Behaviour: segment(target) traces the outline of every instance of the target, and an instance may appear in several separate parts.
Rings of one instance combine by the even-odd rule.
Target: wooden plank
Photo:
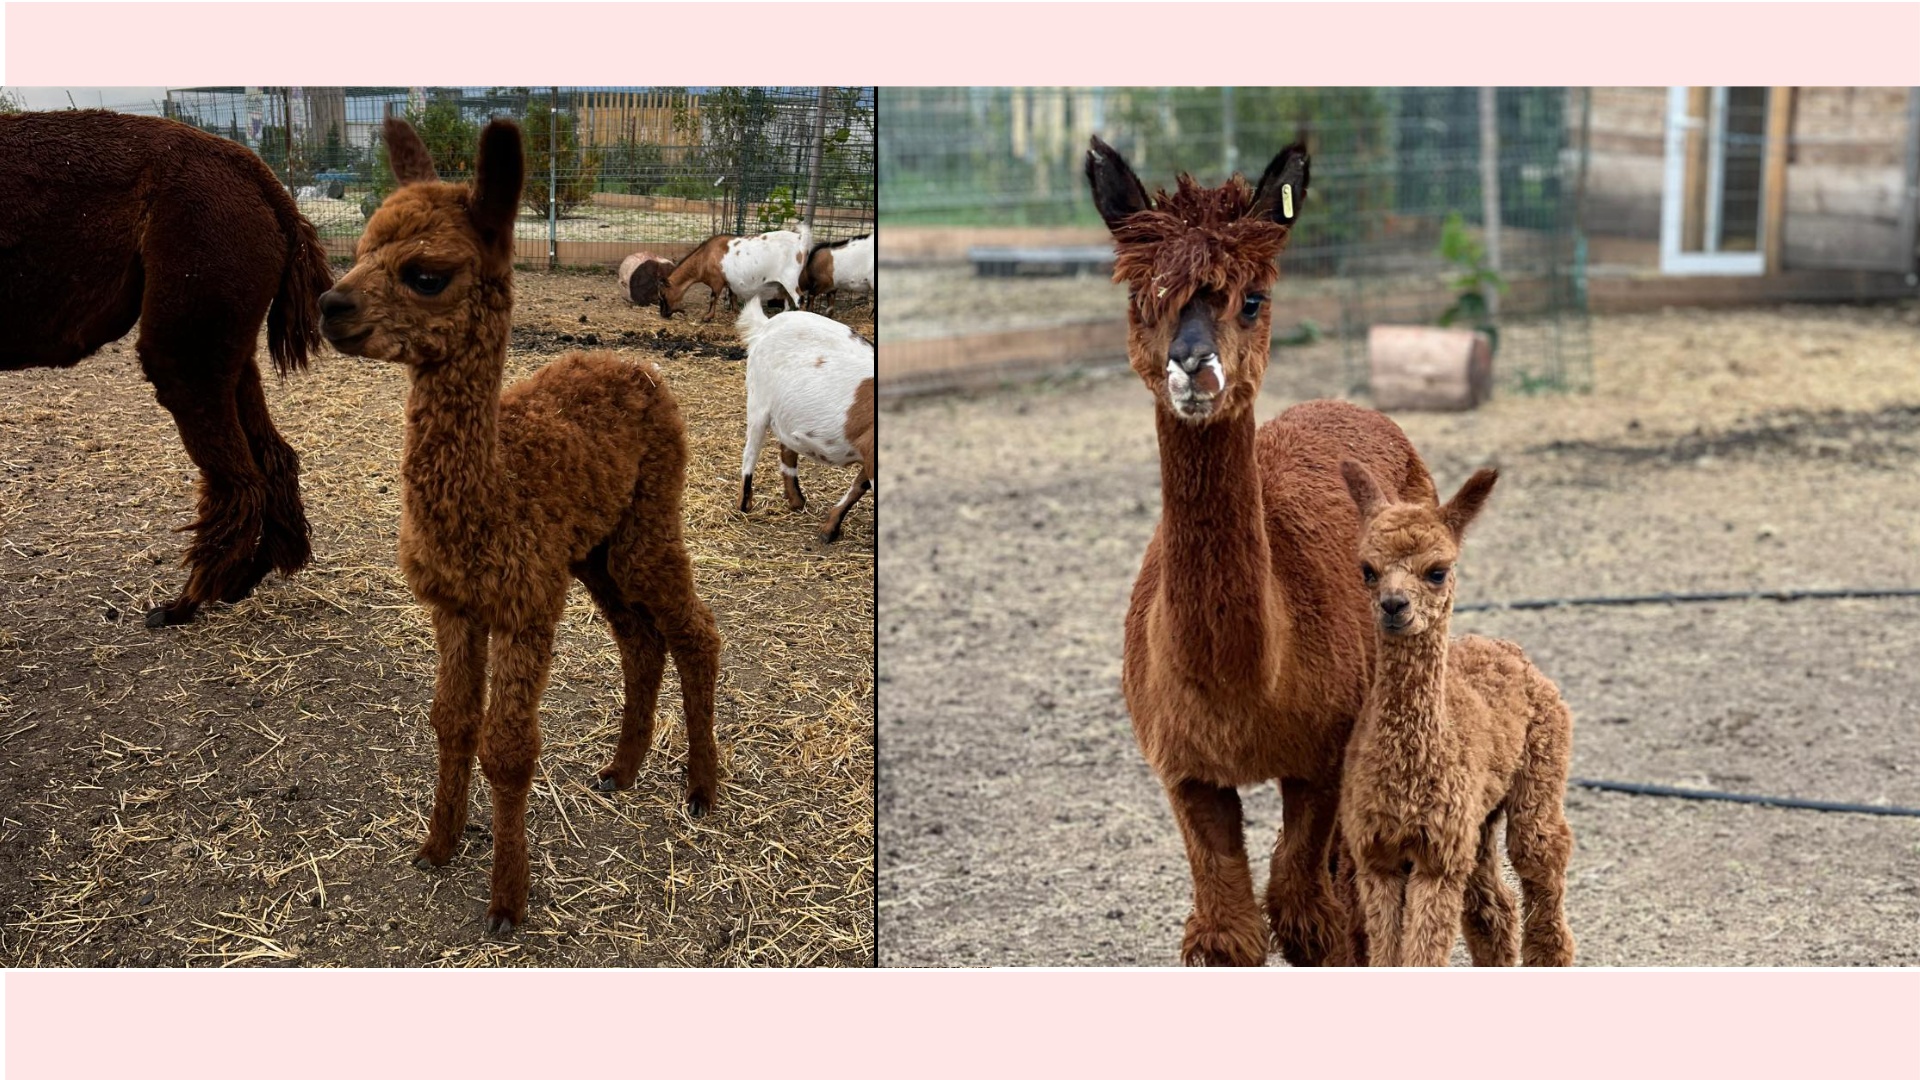
[[[1651,275],[1589,279],[1589,309],[1594,315],[1654,311],[1675,307],[1730,308],[1796,302],[1857,302],[1915,297],[1916,289],[1907,284],[1904,274],[1855,270],[1787,270],[1768,276],[1702,276],[1674,277]]]
[[[978,246],[1026,247],[1063,246],[1111,246],[1111,235],[1102,227],[970,227],[893,225],[889,227],[885,241],[880,248],[881,263],[892,265],[962,264],[967,262],[969,249]]]
[[[1769,91],[1765,152],[1762,232],[1765,256],[1765,272],[1771,274],[1783,270],[1782,255],[1784,248],[1784,210],[1786,203],[1787,156],[1794,89],[1787,87],[1771,87]]]

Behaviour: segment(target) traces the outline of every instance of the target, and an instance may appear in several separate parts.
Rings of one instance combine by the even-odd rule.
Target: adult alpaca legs
[[[1186,924],[1181,952],[1187,964],[1199,966],[1253,966],[1265,962],[1269,932],[1253,899],[1241,803],[1237,790],[1186,779],[1168,787],[1169,798],[1184,839],[1193,881],[1193,907]]]
[[[1353,964],[1349,914],[1337,900],[1329,870],[1337,812],[1337,794],[1300,780],[1286,779],[1280,782],[1283,806],[1283,829],[1271,861],[1266,900],[1267,915],[1275,942],[1288,962],[1294,966],[1343,965]]]

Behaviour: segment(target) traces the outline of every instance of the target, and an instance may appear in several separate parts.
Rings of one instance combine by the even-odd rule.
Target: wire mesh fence
[[[1499,376],[1508,390],[1582,390],[1592,385],[1582,243],[1577,224],[1585,151],[1580,92],[1562,89],[1384,88],[888,88],[881,98],[880,162],[882,212],[890,226],[1047,230],[1056,240],[1064,230],[1100,228],[1081,170],[1088,135],[1098,134],[1121,151],[1151,187],[1184,170],[1211,184],[1238,170],[1256,177],[1273,154],[1298,135],[1307,138],[1314,159],[1309,198],[1283,264],[1276,334],[1341,334],[1355,388],[1365,388],[1365,329],[1386,322],[1433,323],[1459,304],[1476,246],[1505,287],[1496,298]]]
[[[388,116],[407,118],[423,136],[443,180],[470,179],[479,130],[492,117],[511,117],[522,126],[527,168],[517,239],[522,260],[563,264],[614,264],[638,249],[675,258],[715,233],[751,234],[793,226],[810,213],[816,240],[833,241],[872,231],[875,218],[875,94],[868,87],[492,87],[201,87],[172,89],[141,111],[171,117],[250,146],[281,177],[336,257],[350,255],[367,219],[394,186],[380,132]]]

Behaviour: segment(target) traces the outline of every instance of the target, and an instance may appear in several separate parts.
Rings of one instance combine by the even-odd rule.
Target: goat
[[[830,512],[819,533],[823,542],[837,541],[845,514],[876,481],[874,379],[875,347],[845,325],[809,312],[793,311],[769,319],[756,297],[745,300],[736,325],[747,345],[747,431],[742,464],[741,513],[751,510],[753,467],[770,426],[779,444],[785,495],[791,510],[805,509],[805,500],[798,483],[798,455],[838,467],[859,463],[861,470],[845,496]]]
[[[841,290],[866,295],[874,293],[875,241],[872,233],[830,244],[825,242],[815,244],[809,254],[800,282],[802,300],[811,308],[811,301],[818,296],[827,296],[827,314],[831,317],[836,293]]]
[[[711,321],[724,294],[739,300],[772,295],[774,286],[783,289],[789,304],[800,295],[800,273],[811,238],[811,227],[802,224],[800,231],[779,230],[752,237],[739,237],[723,234],[709,238],[672,269],[659,292],[660,311],[663,319],[682,309],[685,292],[695,283],[707,285],[712,295],[705,321]]]

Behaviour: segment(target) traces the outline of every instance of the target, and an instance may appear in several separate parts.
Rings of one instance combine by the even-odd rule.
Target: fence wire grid
[[[1466,266],[1441,254],[1449,216],[1458,215],[1457,237],[1483,245],[1499,273],[1497,376],[1507,391],[1585,391],[1592,382],[1583,239],[1577,226],[1586,159],[1585,90],[1558,88],[1499,88],[1485,98],[1477,88],[888,88],[881,93],[880,168],[882,213],[890,226],[1100,228],[1084,179],[1082,154],[1095,133],[1123,153],[1151,190],[1183,170],[1212,185],[1236,171],[1257,178],[1275,152],[1298,136],[1307,140],[1313,161],[1309,196],[1283,264],[1275,334],[1296,339],[1339,334],[1353,387],[1366,388],[1365,330],[1378,322],[1432,323],[1457,302]]]
[[[250,146],[282,178],[335,257],[349,257],[367,219],[394,186],[381,133],[386,117],[405,117],[421,132],[443,180],[471,179],[479,130],[491,117],[511,117],[523,130],[527,173],[517,234],[523,260],[612,265],[638,249],[676,257],[715,233],[753,234],[796,225],[812,209],[815,240],[833,241],[871,232],[875,221],[875,93],[872,87],[202,87],[168,89],[164,98],[128,111],[167,116]]]

